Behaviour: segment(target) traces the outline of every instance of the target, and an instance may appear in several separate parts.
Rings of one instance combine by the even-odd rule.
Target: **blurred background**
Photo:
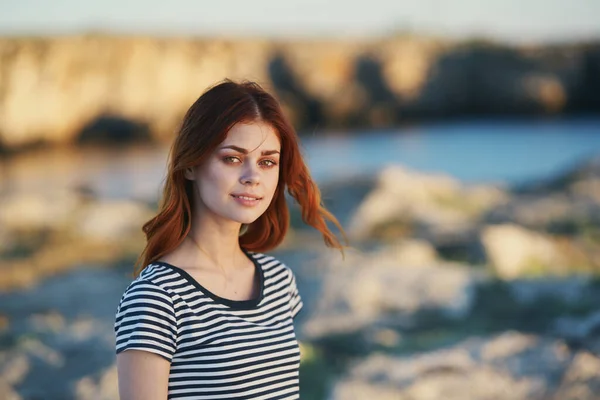
[[[320,237],[304,225],[294,204],[291,233],[275,254],[295,271],[305,306],[296,329],[302,349],[301,399],[600,399],[600,3],[593,0],[473,0],[402,2],[382,0],[363,2],[296,0],[221,1],[214,3],[187,0],[75,2],[75,0],[0,2],[0,399],[118,399],[113,326],[117,303],[131,279],[133,263],[145,244],[140,226],[156,212],[169,146],[186,109],[209,86],[225,78],[256,80],[278,96],[300,135],[304,155],[329,207],[346,228],[352,247],[343,261],[339,253],[325,248]]]

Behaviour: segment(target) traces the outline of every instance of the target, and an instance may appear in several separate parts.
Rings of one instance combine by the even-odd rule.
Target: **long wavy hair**
[[[239,242],[241,247],[249,251],[263,252],[274,248],[282,242],[289,227],[289,212],[285,197],[285,189],[299,204],[303,221],[321,232],[326,246],[343,250],[343,246],[327,225],[327,221],[334,224],[347,242],[346,236],[339,222],[322,204],[320,190],[312,179],[300,152],[297,134],[283,113],[277,100],[256,83],[247,81],[240,83],[226,80],[205,91],[192,105],[187,112],[170,152],[166,179],[157,215],[143,225],[147,243],[134,268],[134,276],[138,275],[144,266],[155,261],[177,248],[189,233],[191,227],[193,182],[184,178],[184,170],[202,164],[226,138],[228,132],[236,123],[260,121],[270,124],[275,130],[281,143],[281,155],[279,181],[273,198],[267,210],[256,220],[240,232]]]

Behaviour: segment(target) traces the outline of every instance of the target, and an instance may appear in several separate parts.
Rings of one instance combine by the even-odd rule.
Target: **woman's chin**
[[[231,219],[239,223],[248,225],[256,221],[262,214],[257,215],[253,213],[253,215],[237,215],[233,218]]]

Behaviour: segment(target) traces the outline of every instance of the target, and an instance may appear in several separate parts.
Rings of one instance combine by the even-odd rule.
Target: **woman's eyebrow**
[[[229,146],[224,146],[220,148],[220,150],[227,149],[232,149],[240,153],[244,154],[248,154],[249,150],[233,145],[227,145]],[[266,155],[279,154],[281,153],[277,150],[266,150],[261,152],[261,155]]]

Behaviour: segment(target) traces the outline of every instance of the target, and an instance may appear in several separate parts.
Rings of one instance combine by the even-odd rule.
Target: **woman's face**
[[[208,213],[220,218],[246,224],[252,223],[266,211],[274,195],[279,180],[280,142],[274,129],[268,124],[261,122],[236,123],[229,131],[226,138],[204,164],[186,172],[186,178],[195,181],[195,212]]]

